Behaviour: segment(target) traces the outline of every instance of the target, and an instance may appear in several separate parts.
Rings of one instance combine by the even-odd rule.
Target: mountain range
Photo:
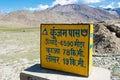
[[[113,53],[120,52],[120,19],[117,18],[120,18],[120,10],[119,8],[115,9],[110,9],[96,8],[85,5],[70,4],[66,5],[59,5],[59,4],[45,10],[39,11],[37,11],[31,12],[27,10],[21,10],[12,12],[5,14],[7,13],[0,13],[0,27],[3,26],[12,27],[13,25],[13,29],[15,27],[39,27],[41,23],[70,23],[68,24],[77,23],[94,23],[94,51],[98,53],[109,53],[107,52]],[[116,22],[117,19],[117,24],[113,22]]]
[[[0,22],[6,23],[7,22],[12,23],[16,23],[34,26],[39,26],[40,23],[75,23],[92,22],[98,22],[107,20],[111,20],[119,18],[120,14],[120,8],[112,10],[113,9],[110,9],[96,8],[85,5],[71,4],[65,5],[61,5],[59,4],[45,10],[39,11],[37,11],[31,12],[27,10],[21,10],[8,13],[9,14],[4,14],[4,15],[0,13],[1,14],[0,17]]]
[[[109,8],[104,9],[112,13],[116,13],[113,15],[117,14],[115,15],[120,16],[120,8],[113,8],[115,9]]]

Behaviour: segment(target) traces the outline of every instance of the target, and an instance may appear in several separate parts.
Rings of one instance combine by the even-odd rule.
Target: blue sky
[[[51,7],[57,4],[65,5],[68,4],[84,4],[95,7],[111,8],[116,8],[120,7],[120,0],[0,0],[0,11],[5,12],[9,12],[17,10],[24,10],[24,9],[32,11],[37,10],[43,10],[47,8]]]

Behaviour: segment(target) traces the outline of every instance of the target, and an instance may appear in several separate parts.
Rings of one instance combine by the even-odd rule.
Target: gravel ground
[[[19,76],[20,74],[20,72],[34,64],[39,62],[39,60],[28,61],[27,59],[22,59],[18,61],[13,61],[15,62],[11,63],[0,64],[0,80],[20,80]]]
[[[93,66],[95,66],[105,68],[111,71],[111,80],[120,80],[120,54],[114,54],[116,55],[111,54],[107,55],[108,54],[98,54],[100,55],[96,54],[94,55],[93,56]]]
[[[36,29],[32,31],[30,30],[27,31],[27,29],[21,29],[17,30],[17,29],[12,30],[8,30],[8,29],[9,28],[0,30],[0,80],[20,80],[19,78],[20,72],[34,64],[39,63],[39,59],[40,61],[38,54],[39,56],[39,48],[40,50],[39,44],[40,46],[39,39],[40,35],[39,34],[39,30],[36,30]],[[120,57],[119,55],[101,54],[94,54],[93,57],[93,66],[105,68],[110,70],[111,72],[111,80],[120,80]]]
[[[40,43],[39,41],[40,37],[39,32],[40,34],[39,30],[40,32],[39,28],[34,27],[32,28],[18,28],[2,27],[0,25],[0,80],[19,80],[19,76],[20,72],[27,68],[36,63],[39,63],[39,49],[40,49],[39,47]]]
[[[9,63],[2,63],[2,60],[0,63],[0,80],[19,80],[19,76],[20,72],[29,67],[32,65],[37,64],[39,63],[39,59],[34,60],[36,59],[32,60],[34,61],[30,61],[26,59],[20,59],[19,61],[15,61],[11,63],[7,62]],[[110,56],[106,55],[105,55],[101,54],[103,55],[93,55],[93,66],[105,68],[111,71],[111,80],[120,80],[120,57],[119,55],[115,55],[114,56],[112,55],[108,55]]]

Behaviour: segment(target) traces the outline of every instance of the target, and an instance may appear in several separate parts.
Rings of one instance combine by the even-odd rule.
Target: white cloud
[[[50,6],[46,5],[39,5],[38,7],[42,10],[46,9]]]
[[[47,5],[43,5],[41,4],[39,5],[35,8],[36,7],[32,8],[34,7],[28,8],[27,9],[27,10],[34,11],[38,11],[47,9],[49,6]]]
[[[120,1],[118,4],[118,7],[120,7]]]
[[[103,0],[80,0],[83,1],[85,3],[98,3],[102,1]]]
[[[52,3],[52,7],[53,6],[57,4],[65,5],[68,4],[73,4],[78,2],[89,3],[97,3],[102,1],[104,0],[56,0]]]
[[[78,2],[80,0],[56,0],[52,3],[52,7],[53,6],[57,4],[65,5],[68,4],[72,4]]]
[[[41,4],[36,7],[24,8],[31,11],[37,11],[44,10],[50,7],[54,7],[52,6],[59,4],[63,5],[76,3],[80,0],[56,0],[52,3],[53,4],[49,6],[47,5],[43,5]]]
[[[115,8],[114,4],[116,3],[113,2],[108,5],[105,6],[103,5],[99,7],[106,8],[113,8],[111,9]]]
[[[25,8],[28,10],[33,11],[37,11],[44,10],[50,7],[53,7],[54,5],[61,4],[61,5],[74,4],[80,2],[87,4],[90,3],[97,3],[102,1],[104,0],[55,0],[50,6],[46,5],[43,5],[41,4],[36,7]]]

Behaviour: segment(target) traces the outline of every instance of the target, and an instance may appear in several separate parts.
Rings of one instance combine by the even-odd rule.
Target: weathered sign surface
[[[51,69],[63,71],[68,72],[85,76],[89,76],[90,70],[91,72],[92,64],[92,56],[93,38],[93,25],[91,24],[41,24],[40,41],[40,51],[41,67]]]

